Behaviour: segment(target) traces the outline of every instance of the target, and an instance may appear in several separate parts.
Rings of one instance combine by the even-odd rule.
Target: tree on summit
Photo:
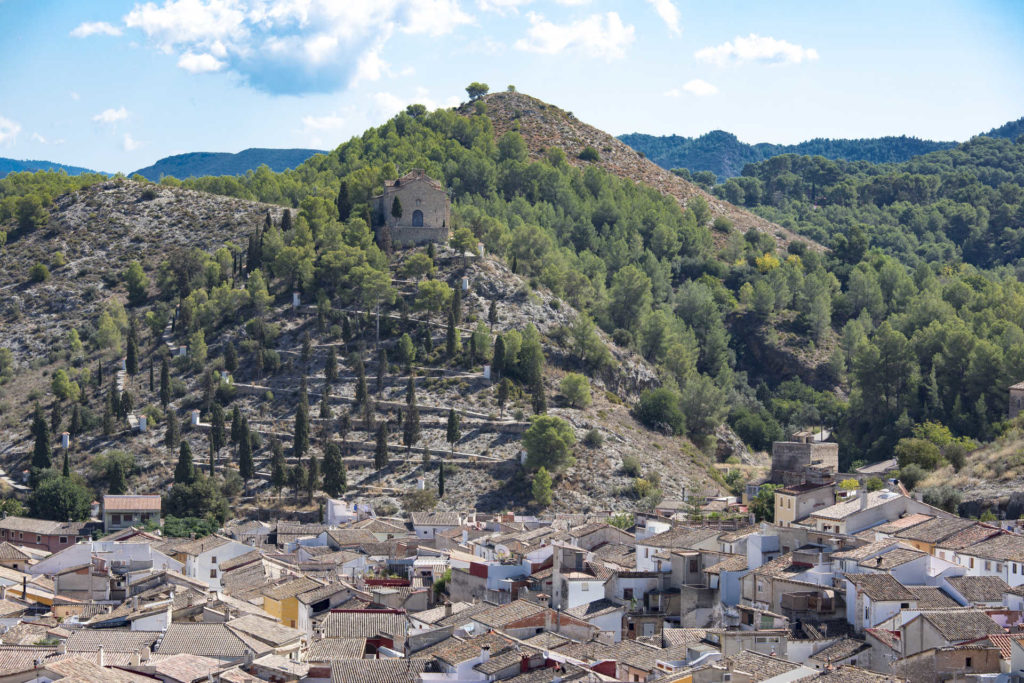
[[[465,88],[471,102],[481,98],[489,92],[489,86],[485,83],[477,82],[473,82]]]

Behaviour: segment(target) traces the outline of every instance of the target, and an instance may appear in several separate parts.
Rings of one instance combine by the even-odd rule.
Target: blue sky
[[[331,148],[413,102],[446,107],[465,99],[464,85],[478,79],[498,90],[510,85],[574,112],[578,117],[612,133],[639,132],[692,135],[723,128],[750,142],[794,142],[814,137],[864,137],[903,133],[927,138],[960,140],[1024,115],[1024,7],[1018,0],[807,2],[780,0],[395,0],[0,0],[0,156],[53,160],[109,171],[132,171],[170,154],[192,151],[237,151],[251,146]]]

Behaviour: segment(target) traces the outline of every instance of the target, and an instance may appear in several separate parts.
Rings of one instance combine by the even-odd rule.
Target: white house
[[[898,614],[903,610],[917,608],[917,596],[905,586],[888,574],[847,574],[845,578],[846,594],[846,619],[859,632],[866,628],[872,628]]]
[[[202,538],[189,541],[175,547],[173,552],[179,560],[184,560],[184,574],[189,577],[197,579],[208,584],[212,590],[221,590],[221,578],[220,563],[252,551],[253,547],[218,535],[213,535]]]
[[[34,575],[52,576],[64,570],[92,563],[94,558],[101,560],[114,570],[137,571],[148,569],[181,572],[184,564],[153,548],[149,544],[111,541],[90,541],[76,544],[46,558],[28,568],[28,572]]]
[[[425,540],[432,540],[437,534],[445,532],[461,526],[462,521],[457,513],[443,512],[412,513],[412,523],[417,538]]]

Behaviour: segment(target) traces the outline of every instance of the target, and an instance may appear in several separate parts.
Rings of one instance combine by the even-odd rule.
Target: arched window
[[[418,209],[413,212],[412,217],[412,226],[417,227],[423,227],[423,212]]]

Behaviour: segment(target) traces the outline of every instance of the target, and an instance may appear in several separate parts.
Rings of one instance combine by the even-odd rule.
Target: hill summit
[[[235,153],[193,152],[166,157],[159,160],[152,165],[138,170],[131,175],[138,174],[149,180],[158,181],[164,176],[170,176],[181,179],[190,177],[236,175],[240,175],[265,165],[273,172],[279,172],[296,167],[314,155],[324,153],[320,150],[296,148],[289,149],[251,148]]]

